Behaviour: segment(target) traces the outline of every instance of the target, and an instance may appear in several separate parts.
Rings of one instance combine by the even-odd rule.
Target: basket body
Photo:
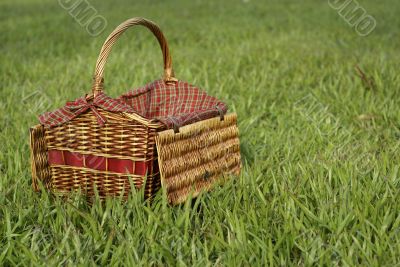
[[[203,191],[209,191],[217,182],[225,180],[228,175],[238,175],[241,167],[239,134],[236,114],[228,114],[222,119],[217,117],[201,121],[181,127],[178,134],[171,129],[166,130],[163,124],[149,121],[134,115],[127,116],[108,113],[103,111],[102,114],[108,117],[108,123],[100,128],[93,114],[87,113],[61,126],[48,129],[39,124],[31,128],[30,135],[33,188],[39,191],[39,181],[52,192],[59,195],[68,195],[71,191],[80,190],[90,197],[94,195],[96,189],[100,198],[104,198],[108,196],[128,196],[133,186],[138,189],[145,185],[144,194],[146,199],[151,199],[163,184],[169,203],[178,204],[183,202],[190,196],[195,197]]]
[[[164,186],[169,202],[174,204],[183,203],[191,194],[194,198],[202,191],[207,191],[215,184],[232,174],[237,175],[241,168],[238,131],[236,114],[227,114],[227,105],[190,84],[174,78],[171,58],[166,40],[160,29],[152,22],[142,18],[134,18],[121,23],[107,38],[100,52],[96,65],[92,88],[92,94],[83,96],[54,111],[45,113],[38,117],[41,124],[31,127],[30,138],[33,189],[40,190],[40,184],[54,193],[64,195],[77,190],[84,192],[89,197],[97,194],[102,198],[109,196],[127,196],[132,190],[144,188],[144,195],[146,199],[153,197],[160,187]],[[135,90],[126,93],[115,99],[109,97],[104,93],[103,78],[104,67],[112,47],[120,35],[127,29],[136,25],[146,26],[156,37],[162,50],[164,65],[164,77]]]
[[[67,194],[71,191],[80,189],[90,196],[94,194],[95,187],[97,189],[100,197],[122,195],[126,196],[130,192],[132,183],[138,189],[143,186],[146,178],[145,197],[149,198],[158,190],[160,186],[155,145],[155,137],[157,130],[165,128],[162,124],[149,121],[134,114],[117,114],[105,111],[100,111],[107,119],[107,123],[103,126],[99,126],[94,115],[88,112],[63,125],[51,128],[45,128],[41,124],[31,128],[31,144],[33,188],[38,190],[38,180],[42,182],[45,187],[58,194]]]

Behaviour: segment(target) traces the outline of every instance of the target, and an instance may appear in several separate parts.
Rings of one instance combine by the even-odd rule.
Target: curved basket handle
[[[164,81],[169,82],[176,81],[173,71],[172,66],[172,60],[169,51],[168,45],[166,40],[163,34],[158,26],[153,22],[149,20],[142,18],[131,18],[120,24],[108,37],[104,43],[102,47],[96,63],[94,78],[92,89],[93,95],[95,96],[103,90],[103,78],[104,68],[108,57],[111,51],[112,47],[117,40],[129,27],[137,25],[145,26],[154,34],[158,41],[162,50],[164,67]]]

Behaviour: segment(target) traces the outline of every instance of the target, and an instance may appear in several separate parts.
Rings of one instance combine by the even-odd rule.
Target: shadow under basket
[[[192,85],[174,78],[172,68],[172,63],[166,40],[160,29],[152,22],[142,18],[134,18],[126,21],[117,27],[106,40],[102,48],[96,64],[92,94],[81,97],[52,112],[46,112],[39,117],[40,124],[30,128],[31,167],[34,190],[39,190],[39,183],[55,194],[64,195],[79,190],[90,197],[94,195],[96,190],[101,198],[124,195],[125,199],[132,190],[144,188],[145,199],[151,199],[162,186],[170,204],[183,203],[190,195],[196,197],[200,192],[209,190],[216,184],[233,175],[238,175],[241,167],[239,134],[237,124],[237,117],[235,113],[226,114],[227,108],[225,104]],[[108,97],[103,91],[103,73],[105,64],[113,44],[124,31],[135,24],[147,27],[156,36],[162,50],[164,62],[164,78],[122,95],[116,99]]]

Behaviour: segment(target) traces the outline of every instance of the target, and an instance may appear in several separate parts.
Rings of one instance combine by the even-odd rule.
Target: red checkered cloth
[[[219,116],[223,116],[227,111],[227,105],[214,97],[208,95],[198,88],[184,81],[179,81],[167,84],[162,80],[157,80],[140,88],[131,91],[118,97],[130,106],[139,114],[144,117],[150,119],[157,119],[163,123],[169,128],[176,128],[199,121]]]
[[[39,116],[39,120],[41,124],[47,127],[52,127],[60,125],[65,123],[73,119],[84,112],[88,111],[89,109],[93,112],[96,117],[99,124],[103,126],[106,121],[106,119],[98,112],[97,107],[111,112],[123,112],[134,113],[135,111],[129,106],[122,101],[109,97],[101,92],[91,101],[87,101],[86,96],[81,97],[71,102],[67,102],[65,106],[56,110],[51,112],[47,112]]]
[[[224,103],[200,90],[187,82],[179,81],[175,83],[167,84],[162,80],[157,80],[142,87],[124,94],[115,100],[101,92],[92,100],[87,101],[86,95],[68,103],[63,107],[51,112],[47,112],[39,116],[40,123],[46,127],[54,127],[65,123],[90,110],[96,117],[100,126],[106,124],[106,119],[98,112],[97,108],[113,112],[119,112],[136,113],[148,119],[157,119],[166,125],[168,129],[175,128],[202,120],[224,115],[227,111],[227,107]]]

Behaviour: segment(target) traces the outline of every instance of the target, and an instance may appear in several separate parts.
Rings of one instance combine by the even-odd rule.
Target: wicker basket
[[[236,114],[225,114],[227,109],[224,103],[189,84],[174,78],[171,59],[166,39],[158,27],[152,22],[142,18],[133,18],[122,23],[107,37],[97,60],[91,94],[77,99],[54,111],[43,114],[39,117],[40,123],[30,129],[30,139],[33,188],[39,191],[39,183],[56,194],[67,194],[73,190],[81,190],[89,196],[93,196],[96,189],[101,197],[122,195],[127,196],[133,187],[138,188],[145,187],[145,198],[151,198],[162,185],[165,189],[169,202],[175,204],[183,202],[190,194],[194,197],[204,190],[209,190],[215,183],[233,174],[238,175],[241,166]],[[116,99],[111,98],[104,94],[103,79],[104,67],[113,45],[124,31],[135,24],[147,27],[156,37],[162,49],[164,68],[164,77],[141,88],[129,92]]]

